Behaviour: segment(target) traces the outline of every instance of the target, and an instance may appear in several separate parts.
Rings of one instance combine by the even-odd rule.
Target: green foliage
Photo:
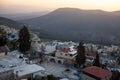
[[[41,76],[38,75],[36,76],[35,77],[33,80],[59,80],[53,75]]]
[[[85,58],[86,60],[85,55],[85,47],[84,47],[82,42],[80,42],[79,46],[77,48],[78,50],[77,51],[76,62],[79,68],[82,64],[86,63],[85,62]]]
[[[57,80],[57,78],[56,77],[52,75],[48,75],[47,78],[47,80]]]
[[[110,80],[120,80],[120,72],[118,71],[114,71],[113,73],[112,71],[112,76]]]
[[[20,45],[19,43],[19,49],[24,52],[29,50],[30,48],[30,43],[31,45],[30,39],[30,35],[28,30],[26,26],[25,26],[20,30],[19,35],[19,41]]]
[[[4,34],[5,36],[6,32],[2,29],[0,27],[0,35],[3,35]]]
[[[7,40],[6,36],[2,35],[0,35],[0,46],[4,46],[7,42]]]
[[[6,33],[3,29],[0,28],[0,46],[4,46],[7,42]]]
[[[96,55],[96,60],[95,58],[93,66],[101,67],[99,58],[99,54]]]
[[[18,48],[19,43],[18,40],[11,40],[13,41],[9,41],[8,44],[10,49],[13,50],[18,49]]]
[[[33,80],[41,80],[41,77],[38,75],[37,74]]]

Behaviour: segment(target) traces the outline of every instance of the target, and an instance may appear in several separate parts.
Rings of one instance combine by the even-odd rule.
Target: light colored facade
[[[49,53],[53,53],[56,49],[56,45],[46,45],[45,47],[45,51]]]
[[[1,28],[4,29],[7,34],[12,33],[17,33],[18,31],[16,29],[12,28],[9,27],[4,25],[0,25]]]
[[[52,62],[62,64],[64,64],[65,60],[61,58],[50,56],[47,57],[48,63],[49,61]]]
[[[65,52],[61,52],[57,51],[55,54],[55,56],[60,58],[67,59],[71,59],[71,60],[75,58],[76,54],[68,54],[70,53]],[[74,52],[76,53],[76,51]]]
[[[0,58],[2,56],[5,56],[5,52],[1,52],[0,54]]]
[[[16,79],[18,80],[30,78],[31,79],[34,77],[32,76],[38,75],[45,71],[46,70],[42,67],[38,65],[34,64],[25,64],[14,68],[14,74],[16,75]]]
[[[53,57],[54,56],[49,56],[48,59],[48,61],[62,64],[67,64],[65,63],[73,64],[75,61],[75,57],[77,54],[76,55],[77,52],[73,45],[66,45],[68,46],[61,44],[63,45],[59,45],[58,44],[57,49],[55,52],[55,56]]]

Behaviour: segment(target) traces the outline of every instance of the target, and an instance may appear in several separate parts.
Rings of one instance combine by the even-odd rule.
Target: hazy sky
[[[107,11],[111,11],[120,10],[120,0],[0,0],[0,13],[21,13],[25,12],[23,13],[30,12],[37,12],[41,11],[52,10],[63,7],[70,7],[84,9],[101,9]]]

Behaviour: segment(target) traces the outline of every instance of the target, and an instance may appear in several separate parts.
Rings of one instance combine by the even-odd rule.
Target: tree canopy
[[[6,33],[3,29],[0,28],[0,46],[4,46],[7,42]]]
[[[86,59],[85,56],[85,47],[84,47],[82,42],[80,42],[78,48],[77,46],[77,51],[76,62],[79,68],[82,64],[84,64]]]
[[[19,35],[19,49],[24,52],[28,51],[30,48],[30,43],[31,45],[30,39],[30,35],[27,27],[25,26],[20,30]]]
[[[98,52],[94,61],[93,66],[101,67],[99,57],[99,55]]]
[[[6,36],[2,35],[0,35],[0,46],[4,46],[7,42],[7,40]]]

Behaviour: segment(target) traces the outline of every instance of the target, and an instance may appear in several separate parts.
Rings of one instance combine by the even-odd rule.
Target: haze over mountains
[[[35,28],[32,26],[27,25],[13,20],[7,18],[1,17],[0,18],[0,25],[3,25],[8,26],[14,28],[18,30],[20,30],[23,26],[24,25],[29,28],[30,31],[33,32],[37,33],[38,34],[40,38],[47,39],[62,39],[58,37],[58,35],[51,33],[45,30],[40,29],[39,27],[37,28]]]
[[[0,25],[5,25],[16,29],[20,29],[23,25],[23,24],[13,20],[7,18],[1,17],[0,18]]]
[[[40,27],[42,29],[46,30],[55,34],[59,34],[67,38],[67,39],[76,40],[80,40],[93,41],[109,43],[119,43],[120,39],[120,20],[120,11],[110,12],[108,12],[100,10],[84,10],[73,8],[60,8],[46,15],[30,19],[24,20],[21,21],[21,22],[29,24],[35,27]]]
[[[85,10],[74,8],[60,8],[56,10],[45,15],[34,18],[22,20],[18,21],[21,23],[23,23],[27,24],[32,25],[32,30],[39,32],[40,32],[40,36],[41,34],[43,38],[45,33],[45,38],[60,39],[68,40],[72,40],[76,41],[83,40],[90,42],[93,41],[91,42],[103,43],[107,43],[112,44],[110,43],[119,44],[120,42],[120,30],[120,11],[108,12],[100,10]]]
[[[47,14],[49,11],[39,11],[41,12],[37,12],[25,13],[18,13],[20,14],[16,13],[13,14],[9,13],[11,14],[8,13],[4,14],[0,13],[0,16],[3,17],[4,17],[15,20],[21,20],[34,18],[40,16]]]

